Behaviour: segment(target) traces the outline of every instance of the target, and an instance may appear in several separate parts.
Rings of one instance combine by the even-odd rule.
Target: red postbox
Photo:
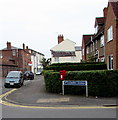
[[[66,75],[66,70],[61,70],[60,73],[60,80],[64,80],[64,79]]]

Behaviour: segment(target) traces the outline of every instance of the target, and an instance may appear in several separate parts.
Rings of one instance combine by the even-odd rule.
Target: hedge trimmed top
[[[46,67],[45,70],[51,70],[58,71],[63,70],[70,71],[74,71],[89,70],[106,70],[107,69],[107,65],[105,63],[99,62],[88,62],[86,63],[59,63],[51,64],[51,65]]]

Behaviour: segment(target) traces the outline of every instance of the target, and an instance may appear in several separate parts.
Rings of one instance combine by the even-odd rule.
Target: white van
[[[4,84],[5,88],[8,87],[12,86],[16,86],[21,87],[23,84],[24,80],[23,79],[23,75],[21,71],[13,71],[9,72],[5,80]]]

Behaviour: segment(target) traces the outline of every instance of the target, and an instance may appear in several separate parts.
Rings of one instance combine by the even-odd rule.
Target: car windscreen
[[[25,74],[28,73],[32,73],[29,71],[25,71],[24,75]]]
[[[7,78],[18,78],[20,74],[17,72],[10,72],[9,74],[8,72]]]

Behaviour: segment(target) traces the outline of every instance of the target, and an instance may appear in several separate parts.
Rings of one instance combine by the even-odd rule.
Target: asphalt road
[[[3,109],[2,116],[4,118],[116,118],[116,113],[115,109],[38,109],[34,108],[36,109],[22,108],[14,107],[4,106],[3,104],[2,111]]]
[[[116,118],[116,109],[114,108],[86,108],[88,107],[84,108],[80,108],[78,107],[77,109],[73,108],[71,110],[71,107],[65,109],[63,106],[59,109],[58,108],[58,107],[51,108],[49,107],[41,107],[35,108],[23,107],[8,105],[10,104],[4,105],[3,103],[2,108],[2,118]],[[41,81],[43,77],[41,75],[40,77],[36,77],[35,80],[31,81],[25,81],[25,83],[23,87],[17,89],[17,91],[10,95],[8,98],[10,98],[14,97],[13,101],[14,100],[17,100],[17,102],[21,102],[20,97],[21,95],[23,99],[24,98],[22,101],[23,102],[26,104],[28,101],[29,98],[30,100],[35,102],[41,97],[47,97],[47,95],[48,95],[48,98],[53,97],[55,97],[56,96],[52,94],[48,94],[44,95],[45,89],[43,86],[44,86],[44,82],[41,82]],[[3,87],[2,94],[3,94],[13,89],[15,88],[4,88],[4,85]],[[36,91],[41,92],[39,93],[41,94],[37,95],[37,92],[35,94],[35,90]],[[36,85],[40,87],[40,89],[37,88]],[[34,98],[34,96],[36,96],[38,97]],[[32,90],[33,88],[33,92],[32,94]],[[28,98],[24,97],[27,96]],[[29,103],[30,105],[30,102]]]

